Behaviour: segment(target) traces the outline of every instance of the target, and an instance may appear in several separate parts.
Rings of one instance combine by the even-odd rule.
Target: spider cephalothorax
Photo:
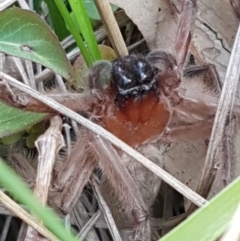
[[[112,62],[112,66],[111,81],[112,86],[115,90],[116,94],[116,99],[120,101],[124,99],[141,97],[142,95],[147,93],[151,91],[157,91],[158,89],[157,81],[155,77],[156,72],[149,62],[145,59],[137,57],[133,55],[122,58],[117,59]]]

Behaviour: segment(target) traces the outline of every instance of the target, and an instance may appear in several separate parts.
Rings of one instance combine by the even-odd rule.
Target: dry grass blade
[[[4,224],[3,227],[1,235],[1,241],[2,241],[6,240],[8,232],[9,228],[10,230],[10,226],[12,219],[11,215],[10,217],[9,215],[6,219]]]
[[[56,156],[60,149],[65,145],[63,137],[61,133],[62,125],[62,119],[58,116],[54,116],[50,122],[50,126],[47,131],[36,140],[35,144],[39,153],[38,160],[38,167],[35,187],[34,192],[35,195],[43,205],[46,205],[48,197],[49,189],[52,176],[52,172],[53,168],[56,158]],[[38,240],[44,240],[44,238],[39,237],[37,231],[29,227],[26,234],[25,241],[29,240],[29,241],[33,239],[33,237]]]
[[[0,191],[0,202],[7,208],[15,214],[29,225],[38,231],[38,232],[49,240],[52,241],[61,241],[56,237],[47,229],[43,226],[41,222],[36,219],[28,213],[15,202],[4,193],[5,192]]]
[[[24,61],[26,66],[26,71],[27,71],[30,83],[30,85],[33,89],[37,89],[36,84],[35,78],[34,75],[34,71],[33,62],[29,60],[26,60]]]
[[[0,11],[4,10],[5,9],[12,4],[18,0],[3,0],[5,1],[0,1]]]
[[[106,0],[94,0],[95,3],[97,8],[98,8],[99,13],[104,24],[108,33],[108,35],[115,51],[119,56],[126,56],[128,55],[128,51],[124,41],[117,23],[110,6],[108,1]]]
[[[100,210],[98,210],[85,225],[81,230],[77,236],[77,239],[84,240],[88,233],[92,228],[94,228],[95,223],[97,222],[100,217],[101,217],[102,213]]]
[[[60,149],[65,145],[63,137],[61,133],[62,125],[62,119],[58,116],[56,116],[51,119],[50,128],[42,135],[38,138],[35,144],[39,153],[38,160],[38,168],[36,181],[36,185],[34,191],[35,195],[37,196],[39,200],[42,204],[46,204],[47,202],[48,193],[50,185],[51,177],[53,168],[56,158],[56,156]]]
[[[83,235],[83,237],[86,230],[86,233],[88,228],[95,221],[93,220],[95,215],[97,214],[97,212],[89,219],[89,211],[92,211],[94,214],[95,208],[95,207],[93,203],[89,202],[88,198],[84,195],[86,193],[83,193],[83,194],[80,200],[76,204],[70,214],[72,224],[77,226],[79,228],[80,232],[78,235]],[[99,241],[101,240],[96,229],[95,228],[91,228],[88,232],[87,236],[81,240],[87,241],[91,241],[93,240],[95,241]],[[96,224],[95,222],[95,226],[96,228]],[[101,217],[99,218],[102,218],[102,214]],[[92,222],[91,223],[91,224],[88,223]],[[85,201],[82,200],[84,199]],[[99,221],[98,219],[97,222]]]
[[[239,70],[240,62],[240,27],[239,28],[235,40],[225,79],[221,95],[216,114],[211,136],[207,153],[205,162],[204,167],[202,172],[203,174],[200,180],[197,192],[201,194],[202,196],[206,196],[208,192],[206,189],[207,185],[204,184],[209,183],[213,181],[216,170],[215,163],[216,165],[216,157],[220,143],[223,138],[224,131],[227,118],[228,115],[232,113],[235,98],[240,75],[240,68]]]
[[[80,115],[69,109],[55,101],[47,97],[18,81],[10,76],[0,72],[0,77],[7,80],[10,85],[14,86],[19,89],[42,102],[61,113],[81,124],[95,133],[100,136],[106,139],[119,148],[125,152],[130,156],[139,162],[162,179],[164,181],[174,188],[184,196],[193,202],[196,206],[202,206],[208,202],[195,192],[179,181],[161,168],[132,148],[126,144],[115,136],[98,125],[92,122]]]
[[[26,1],[24,0],[18,0],[18,2],[20,6],[22,9],[26,9],[29,10],[29,7]]]
[[[16,57],[12,57],[13,60],[18,70],[22,77],[24,83],[30,86],[31,86],[30,83],[30,81],[27,75],[22,62],[21,59],[20,59]]]

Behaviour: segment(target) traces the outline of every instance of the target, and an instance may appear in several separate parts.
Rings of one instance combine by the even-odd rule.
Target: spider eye
[[[146,60],[139,58],[135,56],[127,56],[127,57],[115,60],[112,65],[112,85],[116,90],[118,95],[125,96],[138,96],[152,89],[156,89],[156,82],[154,78],[155,74],[152,67]]]

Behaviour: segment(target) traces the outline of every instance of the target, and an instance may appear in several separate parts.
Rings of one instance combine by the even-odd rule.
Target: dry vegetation
[[[33,190],[36,195],[43,204],[48,204],[55,209],[68,225],[73,227],[80,238],[87,241],[103,241],[120,240],[129,240],[124,236],[129,224],[122,216],[121,212],[127,213],[128,206],[122,209],[117,205],[124,197],[116,197],[108,183],[100,184],[105,177],[104,166],[101,171],[96,166],[99,157],[91,151],[91,132],[74,121],[58,116],[49,116],[41,126],[45,132],[35,141],[35,148],[26,147],[26,135],[17,142],[9,146],[1,145],[0,153]],[[225,112],[228,121],[222,121],[223,129],[214,133],[217,138],[209,142],[211,129],[205,129],[206,133],[197,133],[201,138],[184,138],[180,140],[173,138],[173,142],[161,142],[154,146],[161,157],[158,165],[193,191],[200,193],[203,198],[199,200],[199,205],[212,197],[238,176],[240,172],[240,165],[239,161],[240,149],[236,148],[240,143],[238,120],[235,113],[239,114],[239,91],[237,97],[234,114],[228,115],[233,95]],[[218,0],[197,0],[191,24],[191,41],[188,54],[183,69],[187,69],[193,66],[204,66],[195,70],[194,79],[191,72],[183,71],[181,88],[187,96],[194,96],[200,93],[204,96],[210,96],[207,100],[214,111],[211,115],[210,123],[212,128],[217,104],[220,97],[224,82],[234,40],[239,24],[237,2]],[[177,36],[181,11],[181,0],[109,0],[120,8],[115,14],[127,47],[130,54],[140,54],[145,56],[150,51],[158,49],[175,54],[175,40]],[[161,186],[157,193],[145,193],[147,201],[154,194],[154,199],[147,203],[151,216],[150,221],[152,233],[152,239],[156,240],[165,234],[192,213],[197,208],[190,200],[183,196],[181,186],[177,186],[177,191],[164,182],[160,182],[160,178],[154,175],[153,182]],[[56,99],[60,97],[55,93],[60,93],[62,104],[75,97],[73,91],[68,91],[62,78],[45,69],[31,63],[17,60],[8,56],[0,55],[5,62],[1,67],[4,72],[19,80],[23,80],[31,72],[37,84],[37,90],[53,96]],[[144,182],[155,174],[162,175],[158,169],[154,174],[125,154],[121,154],[122,158],[137,169],[131,171],[136,174],[147,172]],[[99,23],[95,30],[98,43],[112,46],[103,26]],[[76,69],[84,69],[81,58],[76,59],[79,52],[75,49],[69,52],[68,56]],[[44,239],[24,224],[20,228],[22,236],[27,231],[27,240],[31,240],[31,234],[38,240]],[[30,103],[25,109],[35,108],[30,106],[35,101],[29,96],[23,95],[25,103]],[[150,151],[140,147],[139,151],[150,159],[154,157]],[[88,100],[81,99],[73,109],[84,107]],[[171,127],[182,124],[182,120],[172,118]],[[188,125],[192,124],[189,116],[199,113],[191,111],[184,121]],[[65,48],[72,44],[72,38],[62,41]],[[207,72],[207,65],[215,66],[215,72]],[[78,160],[79,156],[84,158],[84,152],[89,154],[81,164]],[[225,90],[226,94],[223,103],[227,103],[230,91]],[[7,210],[0,206],[0,213],[10,215]],[[199,199],[194,193],[189,193],[190,199]],[[140,184],[141,189],[148,189],[147,184]],[[125,53],[126,49],[119,47],[119,51]],[[0,227],[6,221],[0,218]],[[106,146],[111,150],[112,146],[107,142]],[[217,80],[213,77],[213,73],[217,73]],[[213,143],[219,138],[221,139],[219,143]],[[172,183],[178,185],[173,177]],[[219,123],[215,121],[215,130]],[[217,116],[221,116],[221,109]],[[90,145],[85,145],[88,140]],[[151,170],[151,165],[146,164]],[[5,231],[10,227],[5,226]],[[67,96],[65,101],[63,94]],[[230,93],[235,93],[235,89]]]

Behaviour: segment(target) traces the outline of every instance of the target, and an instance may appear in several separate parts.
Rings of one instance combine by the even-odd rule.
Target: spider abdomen
[[[160,135],[163,131],[168,123],[170,117],[170,113],[165,104],[158,100],[157,99],[155,93],[150,93],[137,101],[132,98],[129,98],[123,107],[119,108],[120,107],[114,106],[107,114],[102,117],[101,121],[106,129],[110,132],[129,145],[135,147],[142,144],[148,140]]]

